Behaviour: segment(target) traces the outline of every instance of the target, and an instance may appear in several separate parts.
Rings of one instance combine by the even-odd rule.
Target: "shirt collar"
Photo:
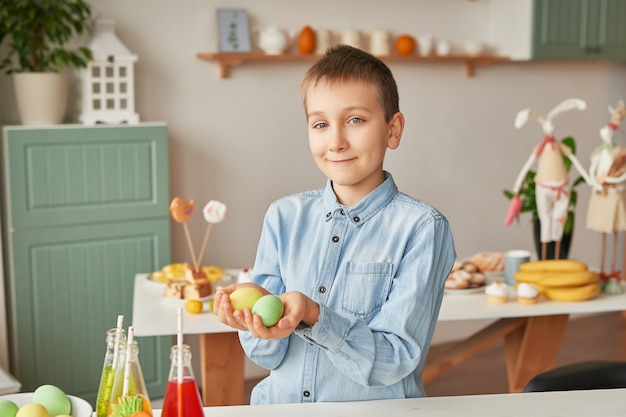
[[[332,187],[332,181],[328,178],[324,193],[324,214],[325,220],[330,220],[333,216],[341,214],[341,209],[346,214],[353,224],[357,225],[362,223],[372,217],[392,200],[398,191],[392,176],[389,172],[384,171],[385,181],[366,196],[355,206],[345,206],[339,203]]]

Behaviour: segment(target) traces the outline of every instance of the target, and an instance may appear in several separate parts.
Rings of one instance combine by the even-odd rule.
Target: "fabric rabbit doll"
[[[582,110],[586,108],[586,104],[583,100],[571,98],[563,101],[550,111],[545,117],[530,109],[525,109],[518,112],[515,121],[515,127],[520,128],[530,119],[536,120],[540,125],[544,134],[544,138],[534,149],[518,175],[513,189],[514,195],[512,201],[519,199],[518,195],[525,177],[535,161],[537,161],[537,167],[535,179],[536,204],[540,223],[541,259],[546,259],[547,243],[551,241],[555,241],[555,258],[559,256],[561,239],[563,234],[569,203],[569,195],[571,188],[569,181],[569,176],[564,161],[564,155],[569,159],[588,185],[593,185],[587,173],[573,153],[571,149],[555,139],[553,135],[555,128],[553,121],[556,116],[566,111],[575,109]]]
[[[621,293],[621,288],[617,282],[621,280],[621,272],[616,269],[616,254],[618,243],[618,231],[626,231],[626,148],[617,146],[614,142],[614,134],[621,122],[626,116],[626,109],[624,102],[620,100],[616,108],[609,107],[611,118],[610,122],[599,131],[602,142],[591,154],[591,162],[589,173],[595,189],[590,196],[587,215],[587,228],[602,233],[602,243],[600,267],[600,275],[604,282],[612,284],[605,286],[605,291]],[[606,273],[604,268],[606,248],[606,233],[613,233],[612,255],[610,265],[610,272]]]

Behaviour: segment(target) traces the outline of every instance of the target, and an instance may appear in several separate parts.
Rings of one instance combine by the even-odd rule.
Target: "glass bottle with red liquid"
[[[178,345],[174,345],[171,349],[170,360],[171,358],[171,364],[167,386],[163,402],[162,417],[204,417],[203,408],[198,389],[193,374],[191,363],[191,353],[189,345],[182,345],[182,349]]]

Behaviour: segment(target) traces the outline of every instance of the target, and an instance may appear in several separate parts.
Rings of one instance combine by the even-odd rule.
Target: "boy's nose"
[[[347,145],[347,143],[343,129],[333,129],[330,140],[329,147],[330,151],[337,151],[345,149]]]

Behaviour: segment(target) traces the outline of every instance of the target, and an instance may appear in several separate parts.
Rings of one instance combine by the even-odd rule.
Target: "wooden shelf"
[[[218,76],[223,79],[228,77],[230,68],[241,65],[247,62],[294,62],[315,61],[322,57],[321,55],[309,54],[311,55],[291,53],[293,54],[270,55],[259,53],[206,53],[202,52],[196,54],[197,58],[209,61],[214,61],[218,63]],[[503,62],[512,60],[508,57],[503,56],[485,55],[469,56],[459,55],[437,56],[426,56],[412,55],[408,56],[392,55],[380,57],[384,62],[408,62],[412,63],[441,62],[462,63],[465,68],[465,75],[468,77],[473,77],[476,67],[483,67],[491,65],[492,62]]]

